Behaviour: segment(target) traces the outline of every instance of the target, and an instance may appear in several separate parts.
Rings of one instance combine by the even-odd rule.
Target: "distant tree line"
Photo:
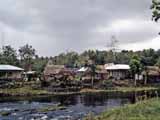
[[[142,66],[153,66],[155,65],[160,66],[160,49],[158,50],[151,49],[147,49],[140,51],[133,52],[135,51],[133,51],[123,50],[119,52],[113,53],[113,51],[108,51],[90,50],[84,51],[84,52],[80,54],[75,52],[62,53],[57,56],[51,57],[40,57],[36,54],[36,50],[31,46],[27,44],[27,45],[20,47],[19,50],[16,51],[15,49],[10,46],[4,46],[3,49],[0,54],[0,64],[7,64],[19,66],[25,68],[25,70],[35,70],[39,72],[43,71],[44,68],[48,60],[52,60],[54,65],[65,65],[66,67],[77,68],[81,67],[82,66],[86,66],[90,60],[96,65],[103,65],[107,63],[126,64],[131,64],[131,60],[132,62],[132,64],[136,62],[134,57],[135,55]]]
[[[48,58],[41,57],[41,58],[36,54],[36,50],[30,45],[27,44],[21,47],[17,50],[16,51],[13,47],[9,46],[3,46],[2,50],[1,48],[0,57],[0,64],[6,64],[18,66],[23,68],[27,71],[30,70],[34,70],[40,73],[41,72],[42,72],[48,60],[46,59]]]
[[[90,50],[82,52],[84,53],[79,54],[75,52],[63,53],[57,56],[49,58],[52,59],[54,64],[61,64],[65,65],[69,67],[76,67],[85,66],[89,60],[92,60],[94,64],[99,65],[103,65],[106,63],[124,64],[129,64],[131,60],[134,56],[137,56],[142,65],[147,66],[153,66],[157,64],[159,62],[160,58],[160,50],[155,51],[154,49],[146,49],[142,51],[138,51],[134,52],[134,51],[123,50],[120,52],[116,52],[115,54],[111,51],[103,51],[95,50],[97,51]]]

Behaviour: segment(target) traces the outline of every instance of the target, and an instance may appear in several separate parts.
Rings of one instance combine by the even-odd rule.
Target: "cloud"
[[[110,0],[13,0],[6,0],[4,1],[0,1],[0,23],[1,31],[5,31],[6,38],[6,43],[12,45],[16,48],[23,45],[28,42],[35,47],[40,55],[49,56],[58,54],[67,50],[73,50],[79,52],[87,49],[94,48],[103,49],[110,40],[111,35],[116,35],[116,37],[119,41],[120,46],[126,46],[129,44],[133,44],[146,43],[146,41],[151,41],[158,36],[156,35],[160,30],[157,24],[151,21],[151,13],[150,9],[151,1],[149,0],[120,0],[116,1]]]

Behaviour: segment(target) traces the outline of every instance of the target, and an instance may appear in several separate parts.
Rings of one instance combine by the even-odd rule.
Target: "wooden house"
[[[142,73],[142,74],[144,77],[143,76],[144,80],[147,76],[147,83],[155,83],[160,82],[160,68],[156,66],[147,66],[146,68]]]
[[[62,65],[47,65],[44,70],[44,74],[45,80],[49,81],[52,80],[60,79],[60,78],[64,76],[61,74],[63,70],[65,67]]]
[[[40,80],[37,72],[35,71],[28,71],[23,73],[24,79],[26,81],[39,81]]]
[[[106,65],[105,69],[107,70],[109,77],[110,78],[116,79],[117,80],[121,80],[125,79],[129,77],[129,74],[130,66],[125,64],[109,64],[111,65]]]
[[[95,79],[100,80],[107,80],[108,78],[108,74],[107,70],[106,70],[104,65],[98,65],[97,64],[96,69],[95,73],[96,71]]]
[[[24,69],[14,66],[10,65],[0,65],[0,78],[1,82],[3,80],[22,80],[22,74],[24,70]]]
[[[91,83],[91,81],[93,76],[92,75],[92,71],[90,67],[83,67],[79,69],[77,74],[80,76],[82,81],[86,82]],[[103,65],[97,65],[96,68],[95,72],[94,81],[98,81],[97,82],[102,80],[106,80],[108,77],[107,69],[106,71],[105,68]]]
[[[75,74],[73,69],[69,68],[67,68],[63,65],[53,65],[50,61],[46,66],[44,70],[44,74],[45,80],[49,81],[52,80],[73,80],[74,78],[74,74]]]

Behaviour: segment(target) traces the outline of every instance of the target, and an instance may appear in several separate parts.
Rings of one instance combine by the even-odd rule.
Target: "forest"
[[[145,66],[153,66],[155,65],[160,66],[160,49],[158,50],[151,49],[147,49],[140,51],[132,51],[124,50],[116,52],[115,52],[111,50],[107,51],[93,50],[89,50],[85,51],[82,53],[78,53],[73,51],[71,52],[62,53],[56,56],[46,57],[37,55],[37,51],[30,45],[29,46],[28,44],[21,47],[17,50],[10,46],[4,46],[0,53],[0,64],[6,64],[15,65],[21,67],[26,69],[24,70],[34,70],[38,72],[42,72],[44,68],[48,61],[48,60],[52,60],[55,65],[65,65],[66,67],[73,68],[78,68],[82,66],[85,66],[89,60],[93,60],[91,61],[96,65],[103,65],[107,63],[124,64],[130,64],[131,59],[133,59],[133,56],[137,56],[137,57],[142,65]]]

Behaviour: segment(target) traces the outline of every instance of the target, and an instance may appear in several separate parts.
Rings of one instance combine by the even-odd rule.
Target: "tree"
[[[157,22],[160,18],[160,0],[152,0],[152,6],[151,4],[152,14],[152,20],[156,21]]]
[[[155,64],[158,68],[159,76],[160,74],[160,56],[157,60],[156,64]],[[159,53],[159,50],[158,51]]]
[[[143,65],[148,66],[146,65],[151,66],[155,65],[156,61],[156,60],[158,57],[158,56],[154,50],[155,49],[147,49],[143,50],[140,56],[141,56],[141,60],[143,64]]]
[[[160,69],[160,57],[159,57],[156,63],[156,67],[157,65]]]
[[[94,82],[96,71],[96,67],[93,61],[91,60],[89,60],[88,65],[91,71],[91,82],[92,88],[94,86]]]
[[[32,69],[38,73],[42,73],[43,72],[46,65],[48,61],[47,59],[45,59],[37,58],[31,61],[33,62]]]
[[[96,71],[96,66],[93,64],[91,64],[91,69],[92,81],[92,88],[94,86],[94,82]]]
[[[132,76],[134,76],[135,83],[135,87],[137,83],[136,79],[137,80],[135,76],[138,75],[138,78],[140,73],[141,73],[142,69],[143,68],[139,57],[137,56],[133,56],[131,60],[130,61],[130,65]]]
[[[10,46],[4,46],[2,50],[2,52],[0,56],[1,56],[0,59],[0,64],[4,64],[17,65],[19,62],[17,58],[17,55],[16,50],[13,50],[15,49]]]
[[[23,66],[26,70],[30,70],[32,66],[33,62],[33,59],[36,55],[36,50],[31,46],[27,44],[24,46],[23,46],[19,49],[19,53],[21,60],[22,64],[23,62]]]

